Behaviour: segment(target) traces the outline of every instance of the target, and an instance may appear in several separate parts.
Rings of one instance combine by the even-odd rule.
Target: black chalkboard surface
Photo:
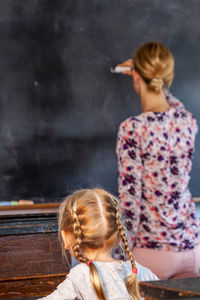
[[[116,136],[119,124],[126,118],[141,112],[138,96],[133,91],[131,79],[123,75],[118,75],[110,73],[110,67],[130,57],[134,49],[144,42],[157,39],[167,45],[175,56],[176,70],[172,91],[195,116],[200,125],[200,0],[120,0],[116,1],[100,0],[48,0],[0,0],[0,167],[0,200],[34,199],[38,202],[56,201],[73,190],[84,187],[102,186],[117,194],[117,162],[115,152]],[[198,134],[191,181],[191,190],[194,196],[200,196],[199,174],[200,170],[200,137]]]

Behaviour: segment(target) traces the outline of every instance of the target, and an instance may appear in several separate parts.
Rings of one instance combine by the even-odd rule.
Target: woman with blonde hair
[[[129,249],[125,233],[120,218],[121,213],[119,208],[118,201],[114,196],[104,190],[99,188],[93,189],[85,189],[77,191],[70,196],[66,197],[60,207],[59,216],[59,232],[62,244],[63,254],[67,249],[73,257],[80,263],[72,268],[63,283],[61,283],[53,293],[48,296],[40,299],[51,300],[82,299],[94,300],[98,299],[103,300],[123,300],[140,299],[138,288],[138,280],[154,280],[158,278],[149,270],[136,263]],[[130,260],[126,262],[118,261],[111,258],[111,249],[118,244],[120,239],[122,242]]]
[[[196,121],[193,115],[185,109],[183,104],[169,93],[168,89],[172,82],[174,75],[174,59],[168,48],[159,42],[149,42],[137,49],[133,57],[118,66],[127,69],[123,73],[129,75],[133,78],[133,86],[141,101],[142,111],[140,115],[126,119],[119,127],[116,152],[118,157],[119,183],[119,198],[126,217],[126,227],[131,243],[131,249],[136,260],[153,271],[160,279],[200,276],[200,223],[195,216],[195,205],[188,187],[194,149],[195,137],[198,129]],[[119,251],[114,256],[123,258]]]

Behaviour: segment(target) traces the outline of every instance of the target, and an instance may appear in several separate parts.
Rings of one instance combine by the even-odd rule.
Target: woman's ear
[[[141,77],[140,76],[137,71],[136,72],[134,68],[132,72],[133,76],[134,82],[137,83],[139,82]]]
[[[143,82],[142,78],[141,77],[137,71],[136,72],[134,68],[133,71],[133,86],[135,91],[139,96],[141,92],[141,86]]]

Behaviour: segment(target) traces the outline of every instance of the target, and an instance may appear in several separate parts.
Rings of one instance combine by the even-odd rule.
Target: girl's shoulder
[[[148,268],[141,265],[137,262],[136,261],[136,266],[138,270],[138,280],[141,281],[148,281],[159,280],[159,278]]]
[[[88,283],[83,280],[88,276],[84,276],[84,266],[80,266],[83,264],[80,264],[71,269],[69,273],[66,277],[64,281],[60,283],[54,291],[46,297],[40,298],[37,300],[54,300],[61,299],[59,300],[72,299],[87,299],[89,298],[83,296],[87,295],[87,289]]]
[[[137,275],[138,281],[150,281],[159,280],[159,279],[151,270],[146,267],[143,266],[137,262],[136,263],[135,261],[138,272]],[[128,276],[132,274],[132,269],[131,262],[129,261],[125,261],[124,263],[123,261],[124,268],[126,271],[126,276]]]
[[[89,273],[89,269],[86,264],[82,263],[80,263],[78,264],[72,268],[71,269],[67,276],[67,277],[72,279],[73,278],[77,278],[78,275],[78,277]]]

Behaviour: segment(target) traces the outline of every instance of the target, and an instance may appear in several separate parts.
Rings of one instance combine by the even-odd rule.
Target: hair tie
[[[92,262],[93,264],[93,260],[89,260],[87,263],[88,268]]]
[[[136,267],[132,269],[132,272],[136,274],[137,274],[137,270],[138,271]]]

